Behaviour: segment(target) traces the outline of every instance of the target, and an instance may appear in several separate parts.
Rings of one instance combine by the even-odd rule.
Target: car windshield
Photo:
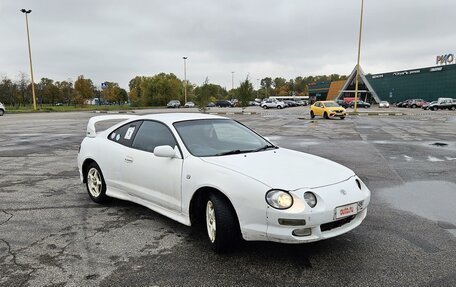
[[[205,119],[203,120],[193,120],[174,123],[174,125],[189,152],[193,155],[202,157],[213,156],[222,156],[232,154],[248,153],[278,148],[251,130],[235,121],[228,119]]]
[[[327,102],[323,104],[326,106],[324,107],[338,107],[340,106],[336,103],[334,102]]]

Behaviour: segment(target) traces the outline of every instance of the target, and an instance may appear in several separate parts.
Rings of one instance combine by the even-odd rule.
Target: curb
[[[353,116],[351,115],[366,116],[404,116],[408,114],[401,112],[355,112],[349,112],[348,115]]]

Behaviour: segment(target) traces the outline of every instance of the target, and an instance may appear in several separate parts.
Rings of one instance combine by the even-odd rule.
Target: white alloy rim
[[[88,173],[87,183],[90,194],[94,197],[96,197],[100,196],[102,188],[102,183],[100,174],[96,168],[91,168]]]
[[[216,223],[215,212],[214,207],[212,201],[209,200],[207,203],[206,210],[206,222],[208,235],[211,242],[213,243],[215,242],[216,232]]]

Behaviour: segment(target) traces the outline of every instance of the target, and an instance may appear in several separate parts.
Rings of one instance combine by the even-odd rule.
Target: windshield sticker
[[[119,141],[120,137],[120,134],[117,134],[116,139],[116,141]]]
[[[132,136],[135,129],[135,126],[130,126],[132,127],[129,127],[124,137],[124,139],[129,140],[130,140]]]
[[[110,138],[113,140],[115,138],[116,134],[117,133],[112,133]]]

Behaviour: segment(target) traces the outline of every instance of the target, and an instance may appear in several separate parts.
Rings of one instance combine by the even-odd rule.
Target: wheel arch
[[[190,221],[191,225],[194,225],[205,221],[203,221],[205,206],[204,207],[205,202],[210,194],[216,194],[220,196],[228,205],[231,210],[235,216],[238,229],[240,230],[239,224],[239,218],[237,213],[231,201],[223,192],[216,188],[208,186],[204,186],[206,187],[201,187],[195,191],[190,201],[189,208],[189,213]]]
[[[87,182],[86,173],[87,175],[87,170],[90,164],[93,163],[97,164],[98,165],[96,161],[91,158],[86,158],[88,159],[85,159],[82,165],[82,171],[83,179],[83,183],[85,183]]]

